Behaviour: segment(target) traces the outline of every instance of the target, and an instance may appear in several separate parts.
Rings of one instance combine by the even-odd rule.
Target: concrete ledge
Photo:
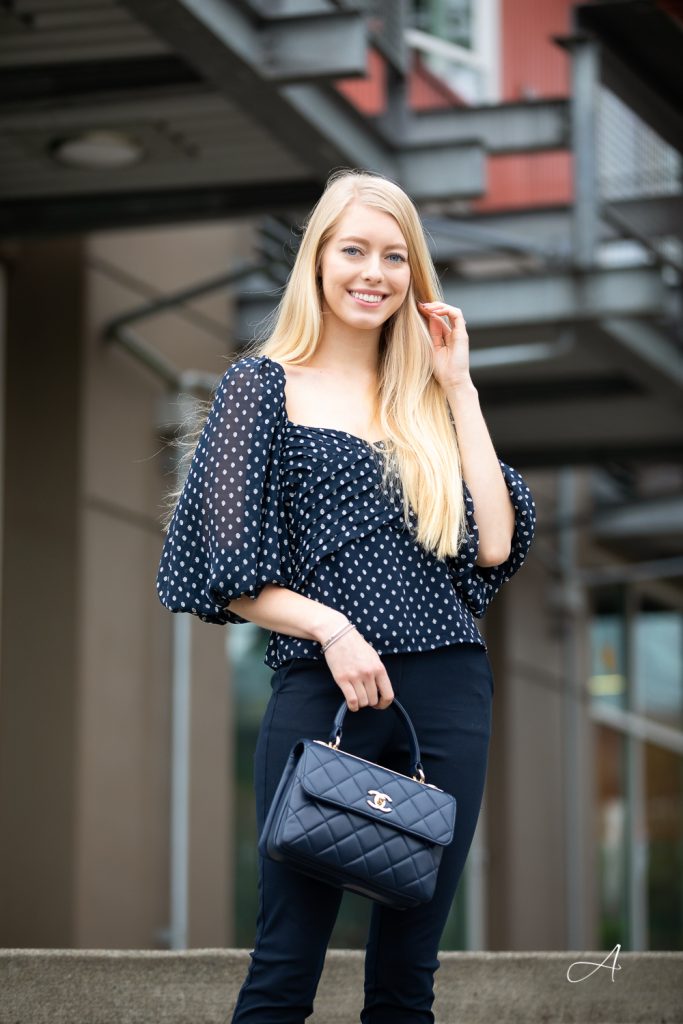
[[[250,961],[248,949],[194,949],[189,951],[0,949],[0,1024],[227,1024]],[[438,1024],[638,1024],[683,1024],[683,952],[619,953],[616,969],[575,965],[577,961],[603,962],[608,952],[441,952],[441,968],[436,972],[434,1013]],[[363,996],[363,950],[332,950],[328,952],[311,1021],[315,1024],[357,1024]]]

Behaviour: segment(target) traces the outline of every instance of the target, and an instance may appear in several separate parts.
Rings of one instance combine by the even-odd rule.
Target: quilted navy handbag
[[[258,845],[259,853],[327,883],[347,889],[402,910],[431,900],[444,847],[453,840],[456,809],[456,797],[425,781],[416,732],[408,713],[396,697],[391,704],[402,717],[409,735],[412,776],[404,775],[339,749],[347,703],[343,701],[336,715],[328,740],[302,738],[293,745],[266,817]]]

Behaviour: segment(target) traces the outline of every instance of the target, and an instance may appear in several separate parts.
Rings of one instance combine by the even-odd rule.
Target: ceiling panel
[[[71,0],[67,2],[44,0],[25,0],[0,11],[0,68],[62,63],[168,53],[170,48],[127,11],[111,0]]]

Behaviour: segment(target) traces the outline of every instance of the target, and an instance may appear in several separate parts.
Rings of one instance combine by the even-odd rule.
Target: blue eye
[[[352,246],[347,246],[342,249],[342,252],[349,253],[351,249],[359,253],[360,251],[359,247],[351,245]],[[390,256],[394,256],[398,257],[398,262],[404,263],[408,261],[402,254],[398,253],[391,253]],[[395,263],[396,261],[391,260]]]

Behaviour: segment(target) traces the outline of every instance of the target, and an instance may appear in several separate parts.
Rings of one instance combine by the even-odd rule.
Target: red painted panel
[[[551,37],[570,33],[572,3],[567,0],[500,0],[501,22],[501,98],[505,101],[516,101],[528,98],[568,98],[570,90],[570,59],[566,50],[556,44]],[[573,194],[571,153],[566,151],[490,157],[487,161],[487,188],[485,197],[473,202],[472,209],[478,211],[530,207],[570,202]]]

